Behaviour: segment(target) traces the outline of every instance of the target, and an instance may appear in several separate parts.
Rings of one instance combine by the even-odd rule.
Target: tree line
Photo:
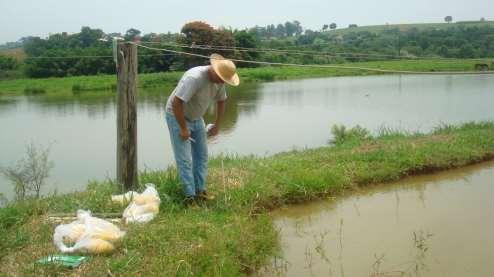
[[[102,30],[83,26],[80,32],[74,34],[62,33],[52,34],[46,38],[34,37],[26,37],[16,42],[23,47],[26,57],[20,64],[15,59],[0,55],[0,70],[21,70],[29,77],[59,77],[81,75],[112,74],[116,72],[112,56],[111,37],[120,37],[128,41],[139,41],[143,43],[157,43],[155,47],[173,49],[207,55],[216,52],[232,58],[251,60],[261,60],[275,62],[306,63],[324,64],[397,58],[434,57],[457,58],[482,58],[494,56],[494,25],[472,26],[451,24],[447,28],[437,29],[433,28],[425,29],[412,28],[404,29],[390,27],[378,32],[361,31],[352,23],[353,31],[343,32],[326,31],[337,27],[336,23],[326,24],[319,30],[304,29],[300,22],[294,21],[276,25],[258,26],[242,30],[223,28],[215,28],[204,22],[197,21],[185,24],[179,33],[154,33],[142,34],[139,30],[132,28],[123,33],[106,33]],[[184,70],[195,65],[204,64],[208,60],[201,58],[169,54],[139,48],[139,71],[144,73],[174,70]],[[252,48],[272,48],[303,51],[312,51],[319,54],[296,54],[248,50]],[[208,45],[222,46],[221,49],[208,49]],[[230,49],[234,47],[248,49],[243,51]],[[187,48],[169,44],[187,45]],[[239,63],[240,67],[253,65]]]

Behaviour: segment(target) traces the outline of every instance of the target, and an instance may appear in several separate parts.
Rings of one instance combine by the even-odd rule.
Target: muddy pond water
[[[324,146],[331,137],[330,129],[333,124],[342,124],[351,127],[358,124],[374,132],[384,127],[412,131],[428,131],[439,124],[448,123],[454,124],[474,120],[494,120],[494,76],[486,75],[396,76],[385,76],[322,78],[262,83],[246,83],[237,88],[229,88],[225,119],[219,136],[209,144],[209,152],[213,155],[225,153],[267,155],[296,148]],[[107,177],[114,178],[116,165],[116,108],[115,93],[97,91],[74,94],[22,96],[0,96],[0,166],[11,166],[24,155],[26,146],[31,142],[44,146],[52,145],[49,158],[55,163],[43,192],[83,190],[88,180],[101,180]],[[164,118],[164,108],[170,89],[157,88],[150,90],[140,90],[138,100],[138,161],[140,169],[162,169],[173,163],[170,141]],[[13,193],[11,184],[0,175],[0,192],[11,198]],[[208,111],[207,122],[213,119],[213,111]]]
[[[261,271],[260,276],[284,276],[494,276],[494,161],[481,164],[431,175],[411,177],[396,183],[378,185],[360,189],[345,196],[309,204],[293,206],[275,211],[272,215],[275,219],[275,225],[280,231],[282,253],[273,261],[272,265]]]

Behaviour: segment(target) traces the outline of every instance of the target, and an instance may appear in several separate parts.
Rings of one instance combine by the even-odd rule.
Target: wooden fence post
[[[137,49],[136,45],[129,43],[119,43],[117,47],[117,141],[117,180],[123,187],[125,191],[136,188],[138,184],[137,171],[138,173],[137,162],[137,118],[136,109],[137,87]]]

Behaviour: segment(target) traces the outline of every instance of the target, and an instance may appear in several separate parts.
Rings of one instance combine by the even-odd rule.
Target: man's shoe
[[[197,205],[197,203],[194,197],[193,196],[190,196],[186,197],[183,201],[184,205],[188,207],[196,207]]]
[[[202,192],[198,192],[196,195],[197,198],[205,201],[210,201],[215,199],[215,196],[209,194],[205,191],[200,191]]]

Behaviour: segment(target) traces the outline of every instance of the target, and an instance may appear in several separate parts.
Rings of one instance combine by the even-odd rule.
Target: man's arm
[[[173,113],[179,125],[180,129],[180,135],[183,140],[187,140],[190,136],[190,134],[187,128],[187,126],[184,114],[183,103],[184,101],[179,98],[175,96],[172,102],[172,107]]]
[[[215,122],[213,127],[208,133],[209,136],[214,136],[218,134],[219,130],[220,123],[223,117],[225,109],[225,100],[219,100],[221,101],[217,101],[216,110],[216,117]]]
[[[224,114],[225,108],[225,101],[223,100],[221,101],[217,101],[216,117],[214,125],[219,126]]]

